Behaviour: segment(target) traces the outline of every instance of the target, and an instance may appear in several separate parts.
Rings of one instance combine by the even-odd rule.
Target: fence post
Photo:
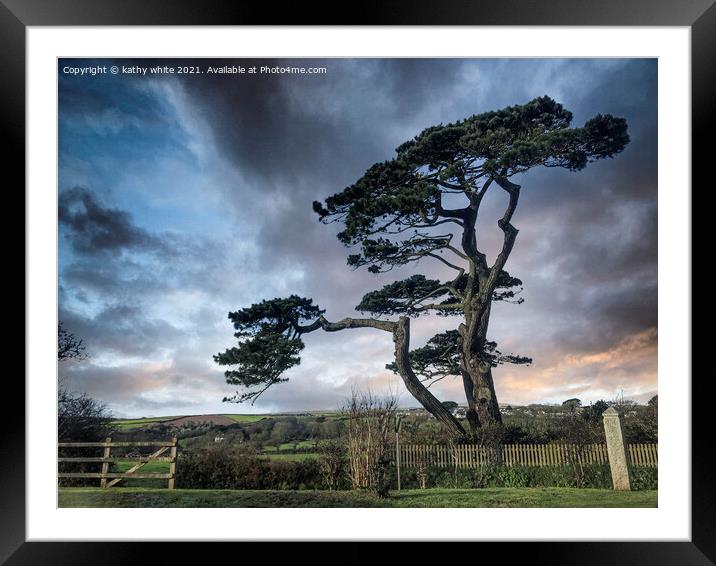
[[[177,449],[177,437],[173,437],[172,440],[173,445],[170,450],[170,455],[171,459],[169,469],[170,477],[168,481],[168,489],[173,491],[174,487],[176,467]]]
[[[397,490],[400,491],[401,489],[400,466],[401,464],[400,453],[400,447],[399,438],[402,419],[402,416],[396,416],[395,426],[396,442],[396,459],[397,481]]]
[[[102,467],[101,471],[102,475],[100,483],[101,488],[107,488],[107,474],[109,471],[109,462],[105,461],[102,463]],[[105,446],[103,453],[103,459],[107,460],[110,458],[111,448],[110,446]],[[105,438],[105,443],[110,443],[112,438]]]
[[[613,490],[631,490],[631,481],[626,448],[624,441],[624,437],[621,417],[614,407],[609,407],[603,414],[603,421],[607,446],[608,458],[610,466],[613,485]]]

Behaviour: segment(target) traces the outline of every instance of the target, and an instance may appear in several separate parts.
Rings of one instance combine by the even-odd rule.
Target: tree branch
[[[455,265],[446,260],[440,256],[431,252],[427,252],[425,255],[432,257],[440,261],[449,267],[457,271],[459,271],[461,276],[465,271],[465,269]]]
[[[323,330],[330,332],[338,331],[350,328],[367,328],[367,327],[379,329],[389,332],[394,332],[397,326],[397,323],[389,321],[385,321],[376,319],[361,319],[345,318],[336,322],[330,322],[321,316],[318,321]]]
[[[421,384],[422,383],[429,381],[431,382],[425,387],[428,389],[434,384],[438,382],[447,377],[451,376],[453,374],[443,373],[435,373],[421,380]]]
[[[348,317],[336,322],[330,322],[321,315],[316,321],[309,325],[299,325],[296,323],[292,324],[298,333],[303,334],[312,332],[320,328],[328,332],[333,332],[351,328],[365,328],[369,327],[384,330],[388,332],[394,332],[397,323],[389,321],[385,321],[376,319],[354,319]]]
[[[368,327],[380,329],[392,333],[395,346],[396,367],[407,389],[420,403],[455,435],[465,435],[465,430],[459,422],[421,382],[415,374],[409,363],[410,321],[408,317],[403,316],[396,322],[373,319],[361,319],[345,318],[336,322],[330,322],[321,315],[313,324],[305,326],[293,325],[302,332],[309,332],[320,328],[329,332],[338,331],[350,328],[359,328]]]
[[[487,290],[492,293],[496,284],[498,275],[503,268],[510,254],[516,238],[518,231],[510,222],[517,206],[521,187],[513,183],[503,176],[499,176],[494,179],[500,187],[508,193],[509,197],[509,203],[502,218],[498,221],[498,225],[504,234],[502,248],[490,270],[490,274],[488,279]]]

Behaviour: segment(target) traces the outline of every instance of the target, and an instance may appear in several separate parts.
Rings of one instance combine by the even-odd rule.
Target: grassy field
[[[564,488],[493,488],[464,490],[446,489],[406,490],[391,493],[390,498],[382,500],[367,492],[347,491],[336,492],[316,491],[169,490],[141,488],[61,488],[59,492],[59,507],[301,507],[460,507],[483,508],[510,507],[514,508],[535,507],[565,508],[574,507],[597,507],[632,508],[657,506],[657,491],[619,492],[607,490]]]
[[[118,419],[113,421],[113,424],[117,426],[121,429],[132,428],[139,428],[145,425],[169,421],[180,418],[181,418],[180,414],[173,416],[152,417],[131,419]],[[231,419],[236,422],[241,423],[247,423],[259,421],[267,417],[267,415],[247,414],[225,414],[224,416]]]
[[[279,453],[263,452],[260,456],[271,460],[284,461],[300,461],[310,459],[314,459],[318,458],[318,453]]]
[[[284,452],[290,452],[294,450],[294,447],[298,449],[314,449],[316,446],[316,441],[312,440],[302,440],[300,441],[283,443],[278,446],[278,450]],[[277,452],[277,446],[272,446],[270,447],[266,447],[262,450],[267,453],[273,452]]]
[[[128,419],[116,420],[112,423],[121,430],[127,429],[140,428],[148,424],[158,423],[168,421],[177,418],[176,416],[166,416],[162,417],[158,417],[135,419]]]
[[[170,421],[181,417],[179,416],[163,416],[161,417],[153,417],[134,419],[120,419],[113,421],[113,424],[117,426],[119,430],[139,429],[147,425]],[[225,414],[224,416],[238,423],[249,423],[259,421],[267,417],[267,415],[259,415],[251,414],[247,415],[241,414]]]
[[[233,420],[238,423],[247,423],[256,422],[268,417],[267,415],[247,414],[249,415],[235,414],[225,414],[225,416]]]
[[[167,479],[123,479],[118,485],[124,488],[156,488],[161,489],[167,486]],[[148,462],[136,471],[136,473],[169,473],[169,462]],[[136,462],[118,462],[115,464],[116,472],[125,472],[138,463]]]

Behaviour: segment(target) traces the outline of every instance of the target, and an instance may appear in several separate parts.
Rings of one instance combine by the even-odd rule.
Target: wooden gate
[[[99,457],[58,457],[58,462],[91,463],[101,463],[101,472],[84,472],[72,473],[66,472],[58,473],[58,478],[100,478],[100,487],[107,488],[114,486],[124,478],[151,479],[168,479],[168,489],[173,489],[176,471],[177,449],[177,438],[166,441],[112,442],[110,437],[103,442],[58,442],[58,448],[103,448],[103,455]],[[133,457],[127,456],[112,456],[111,451],[113,447],[155,447],[159,448],[150,455]],[[169,462],[169,473],[135,473],[149,462]],[[109,472],[109,464],[117,462],[138,462],[125,472]],[[162,455],[169,451],[169,456]]]

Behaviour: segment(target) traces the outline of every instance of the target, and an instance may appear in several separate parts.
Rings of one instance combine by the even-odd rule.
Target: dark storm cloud
[[[194,107],[201,108],[219,150],[241,173],[246,181],[226,196],[238,210],[254,210],[253,219],[259,219],[256,236],[262,269],[278,273],[305,270],[302,292],[316,297],[322,306],[348,315],[365,291],[376,284],[376,278],[363,270],[353,271],[346,266],[347,249],[335,239],[336,227],[321,225],[311,207],[311,202],[339,191],[357,179],[372,163],[391,157],[399,144],[418,133],[435,117],[433,109],[445,103],[445,86],[459,82],[463,62],[456,60],[348,60],[333,59],[302,61],[242,61],[243,65],[306,65],[327,67],[327,76],[287,76],[259,75],[248,77],[216,76],[212,79],[182,83]],[[349,305],[345,304],[346,293],[353,297]],[[420,118],[427,111],[432,117]]]
[[[202,115],[210,123],[219,147],[242,171],[257,177],[259,191],[284,190],[293,193],[315,190],[315,183],[340,190],[374,161],[383,158],[387,146],[391,151],[400,138],[391,139],[391,129],[402,123],[409,124],[432,101],[437,87],[456,81],[461,62],[447,60],[310,60],[243,60],[242,65],[273,66],[307,65],[327,68],[327,75],[293,75],[289,77],[264,74],[240,77],[216,75],[201,81],[184,81],[182,85],[203,110]],[[237,63],[229,59],[226,64]]]
[[[71,310],[61,309],[59,315],[67,330],[78,336],[82,336],[89,351],[134,356],[145,356],[154,354],[165,348],[170,348],[186,334],[165,321],[151,318],[140,307],[125,305],[114,305],[105,308],[93,316],[84,316]]]
[[[62,278],[67,288],[71,288],[74,294],[80,289],[84,294],[90,293],[117,300],[134,296],[140,296],[153,290],[160,293],[170,288],[169,281],[163,281],[154,273],[128,259],[117,260],[100,264],[96,262],[82,258],[73,262],[63,269]]]
[[[221,242],[210,238],[171,232],[153,233],[137,225],[130,213],[117,207],[106,207],[86,188],[76,187],[59,193],[58,217],[62,236],[75,252],[75,257],[62,271],[63,280],[77,290],[91,291],[117,299],[140,296],[146,298],[173,288],[190,288],[198,286],[208,290],[216,290],[217,278],[206,275],[222,271],[226,258],[226,246]],[[137,254],[151,254],[155,261],[149,264],[139,259]]]
[[[78,252],[91,255],[126,250],[152,251],[162,247],[161,242],[145,230],[135,225],[128,212],[115,208],[104,207],[87,188],[75,187],[61,193],[59,199],[58,218],[64,229],[63,234],[72,247]]]

